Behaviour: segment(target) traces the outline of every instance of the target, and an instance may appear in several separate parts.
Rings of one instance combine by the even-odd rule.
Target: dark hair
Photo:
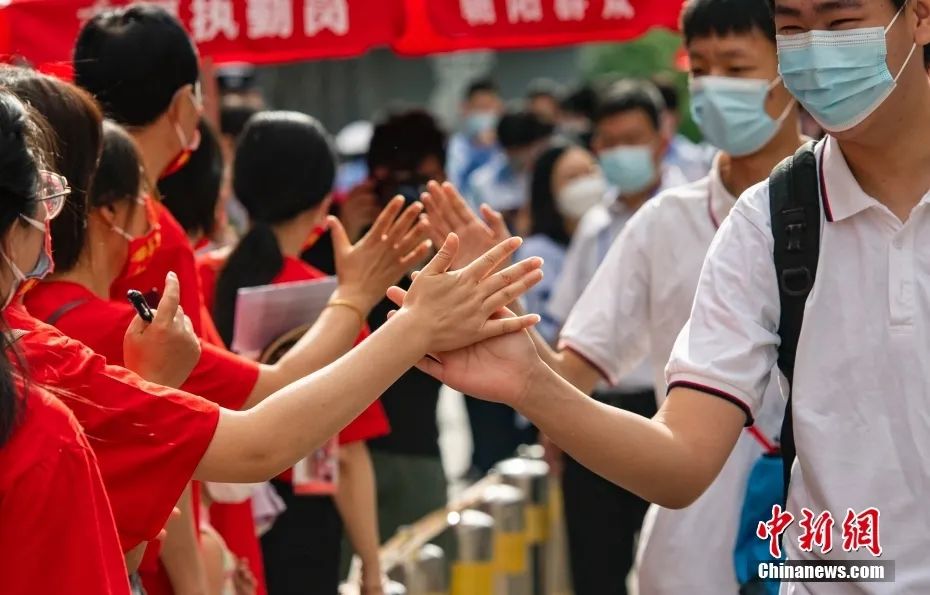
[[[89,197],[89,203],[91,208],[113,205],[128,200],[134,200],[138,197],[143,179],[142,172],[142,162],[138,147],[133,139],[123,127],[111,121],[105,121],[103,128],[103,149]]]
[[[681,17],[681,28],[687,45],[697,38],[715,36],[724,36],[732,34],[748,34],[755,30],[774,42],[776,33],[771,0],[689,0],[683,10]]]
[[[50,224],[53,240],[53,258],[58,271],[69,271],[76,265],[86,234],[87,195],[102,147],[102,115],[98,104],[86,91],[62,80],[23,68],[0,67],[0,86],[6,87],[44,116],[52,132],[53,148],[50,157],[55,170],[67,178],[72,191],[61,214]]]
[[[561,109],[566,112],[582,115],[588,119],[593,120],[596,113],[598,102],[598,97],[597,93],[591,85],[584,85],[570,93],[561,101]]]
[[[545,235],[560,245],[567,246],[571,239],[565,227],[565,221],[556,207],[555,195],[553,191],[553,177],[555,169],[559,161],[568,151],[577,146],[570,144],[562,144],[552,146],[539,156],[535,163],[532,174],[530,207],[532,220],[531,235],[541,234]]]
[[[240,288],[264,285],[271,282],[283,266],[283,256],[271,225],[288,221],[317,206],[331,193],[335,179],[336,157],[329,135],[318,121],[302,113],[269,111],[254,115],[243,131],[236,152],[234,171],[234,186],[237,198],[247,210],[251,220],[251,228],[229,257],[217,281],[214,311],[216,324],[223,339],[230,345],[232,339],[237,293]]]
[[[558,83],[550,79],[541,78],[532,80],[527,88],[526,97],[531,100],[538,98],[551,98],[559,102],[563,93]]]
[[[9,92],[0,91],[0,235],[4,235],[20,220],[22,215],[34,216],[37,206],[36,202],[40,167],[43,161],[38,148],[40,135],[39,128],[22,102]],[[0,336],[0,347],[4,350],[6,357],[0,357],[0,447],[7,443],[15,428],[23,405],[15,384],[10,357],[19,357],[5,331]],[[25,374],[25,368],[21,364],[20,368]],[[0,320],[5,330],[6,323]]]
[[[505,113],[498,123],[497,130],[498,141],[504,149],[513,149],[527,146],[551,136],[554,130],[553,125],[545,122],[535,114],[527,110]]]
[[[239,101],[235,102],[224,100],[221,105],[220,120],[221,134],[238,138],[250,118],[261,111],[257,108],[253,106]]]
[[[224,162],[217,135],[205,121],[201,121],[199,128],[202,140],[197,150],[193,152],[188,162],[183,168],[159,181],[158,186],[164,204],[189,235],[202,233],[208,236],[214,232],[216,208],[222,185]]]
[[[375,126],[369,148],[367,159],[369,171],[384,167],[391,171],[415,172],[428,157],[436,157],[444,166],[446,158],[446,135],[432,115],[421,109],[412,109],[392,114]]]
[[[656,130],[661,128],[661,116],[665,109],[665,104],[660,93],[653,83],[648,81],[627,79],[619,81],[609,88],[598,107],[594,121],[596,125],[606,119],[624,113],[637,110],[644,112]]]
[[[101,102],[108,117],[126,126],[142,126],[150,124],[166,111],[178,89],[197,82],[199,75],[197,55],[190,39],[178,20],[162,8],[147,4],[134,4],[127,7],[106,11],[89,20],[80,31],[74,51],[75,80],[78,85],[88,90]]]
[[[466,90],[465,97],[466,101],[470,101],[476,95],[482,93],[491,93],[496,95],[499,94],[499,90],[494,81],[488,78],[484,78],[475,80],[469,84]]]
[[[665,104],[666,110],[676,112],[679,110],[680,102],[679,88],[676,82],[672,77],[665,73],[660,73],[652,77],[651,81],[660,93]]]

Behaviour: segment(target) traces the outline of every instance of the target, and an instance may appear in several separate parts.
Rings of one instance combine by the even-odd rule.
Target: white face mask
[[[556,207],[562,216],[571,219],[580,219],[588,210],[601,202],[608,191],[608,183],[602,174],[595,173],[571,181],[556,194]]]

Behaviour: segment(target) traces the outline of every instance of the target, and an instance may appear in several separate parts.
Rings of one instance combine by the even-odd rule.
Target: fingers
[[[404,199],[400,196],[395,196],[386,206],[375,220],[365,238],[372,238],[381,239],[388,231],[403,207],[404,203]]]
[[[401,288],[396,286],[392,286],[387,290],[386,294],[387,298],[399,307],[403,305],[405,297],[407,292]],[[389,316],[391,315],[389,312]]]
[[[461,195],[453,184],[449,182],[444,182],[441,187],[446,201],[449,206],[452,217],[459,225],[467,225],[473,222],[477,219],[465,200]]]
[[[126,336],[133,335],[140,335],[144,333],[148,324],[140,316],[136,315],[131,322],[126,332]]]
[[[428,223],[422,216],[413,227],[407,226],[406,231],[399,239],[395,238],[392,242],[392,248],[403,255],[418,247],[420,243],[427,239],[429,234]]]
[[[521,276],[514,282],[504,287],[487,298],[483,304],[485,312],[495,312],[499,309],[512,303],[541,281],[543,277],[543,273],[540,269],[535,269]]]
[[[485,223],[490,229],[495,239],[500,241],[511,236],[510,230],[508,228],[502,214],[495,210],[486,204],[481,204],[481,211],[482,217]]]
[[[531,328],[540,322],[541,318],[538,314],[524,315],[526,316],[490,320],[486,322],[482,329],[481,336],[481,340],[485,340],[504,335],[519,332]]]
[[[423,210],[423,205],[417,201],[405,209],[394,221],[381,239],[387,242],[392,246],[396,246],[408,232],[412,231],[415,222],[420,225],[418,218]],[[425,232],[425,229],[421,228]]]
[[[330,215],[327,219],[328,227],[331,233],[331,239],[335,254],[339,255],[344,253],[351,249],[352,244],[344,227],[338,218]]]
[[[169,272],[166,277],[164,291],[158,305],[153,321],[153,323],[165,325],[169,325],[174,319],[179,308],[180,300],[180,291],[178,278],[174,272]]]
[[[518,237],[514,237],[503,241],[470,264],[464,268],[464,275],[468,277],[473,281],[477,283],[484,279],[506,259],[518,249],[522,243],[522,239]]]
[[[422,273],[429,275],[435,275],[445,273],[450,267],[458,251],[459,245],[459,239],[456,234],[450,233],[446,239],[437,255],[423,268]]]
[[[418,245],[414,250],[408,252],[404,257],[400,259],[399,263],[404,270],[407,270],[411,266],[423,260],[429,253],[433,245],[433,243],[429,240],[425,240]]]
[[[529,273],[542,267],[544,262],[542,258],[538,257],[531,257],[515,264],[499,272],[488,277],[482,281],[480,285],[483,292],[487,295],[491,295],[513,283],[517,280]]]
[[[436,181],[430,181],[427,185],[427,192],[422,195],[421,198],[425,205],[430,217],[431,223],[441,233],[443,238],[453,231],[451,223],[447,215],[446,201],[444,200],[442,188]],[[441,243],[437,241],[437,245]]]

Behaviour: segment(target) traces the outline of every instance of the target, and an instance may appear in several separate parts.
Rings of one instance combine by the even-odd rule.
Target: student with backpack
[[[930,186],[930,87],[924,67],[913,55],[930,41],[930,0],[881,0],[826,3],[815,0],[778,0],[774,4],[780,71],[789,90],[829,133],[827,138],[778,169],[771,183],[763,182],[744,193],[712,242],[698,285],[691,317],[675,344],[666,374],[670,393],[658,414],[651,420],[606,407],[583,396],[541,360],[527,335],[491,341],[421,362],[420,367],[457,389],[514,406],[567,452],[594,471],[652,501],[673,509],[687,506],[706,490],[723,466],[744,429],[765,404],[765,387],[779,362],[791,383],[791,407],[785,419],[798,454],[792,464],[786,510],[796,518],[779,537],[789,560],[895,560],[895,583],[841,584],[819,582],[786,584],[782,592],[815,594],[925,592],[930,589],[925,494],[930,477],[930,428],[924,407],[930,375],[927,334],[930,259],[919,249],[930,237],[930,220],[925,207]],[[833,547],[800,547],[804,510],[834,516]]]

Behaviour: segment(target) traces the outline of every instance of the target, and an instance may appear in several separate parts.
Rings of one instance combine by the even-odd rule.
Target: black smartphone
[[[145,322],[150,323],[154,320],[154,316],[152,310],[142,293],[136,290],[129,290],[127,293],[127,299],[134,307],[139,315]]]

